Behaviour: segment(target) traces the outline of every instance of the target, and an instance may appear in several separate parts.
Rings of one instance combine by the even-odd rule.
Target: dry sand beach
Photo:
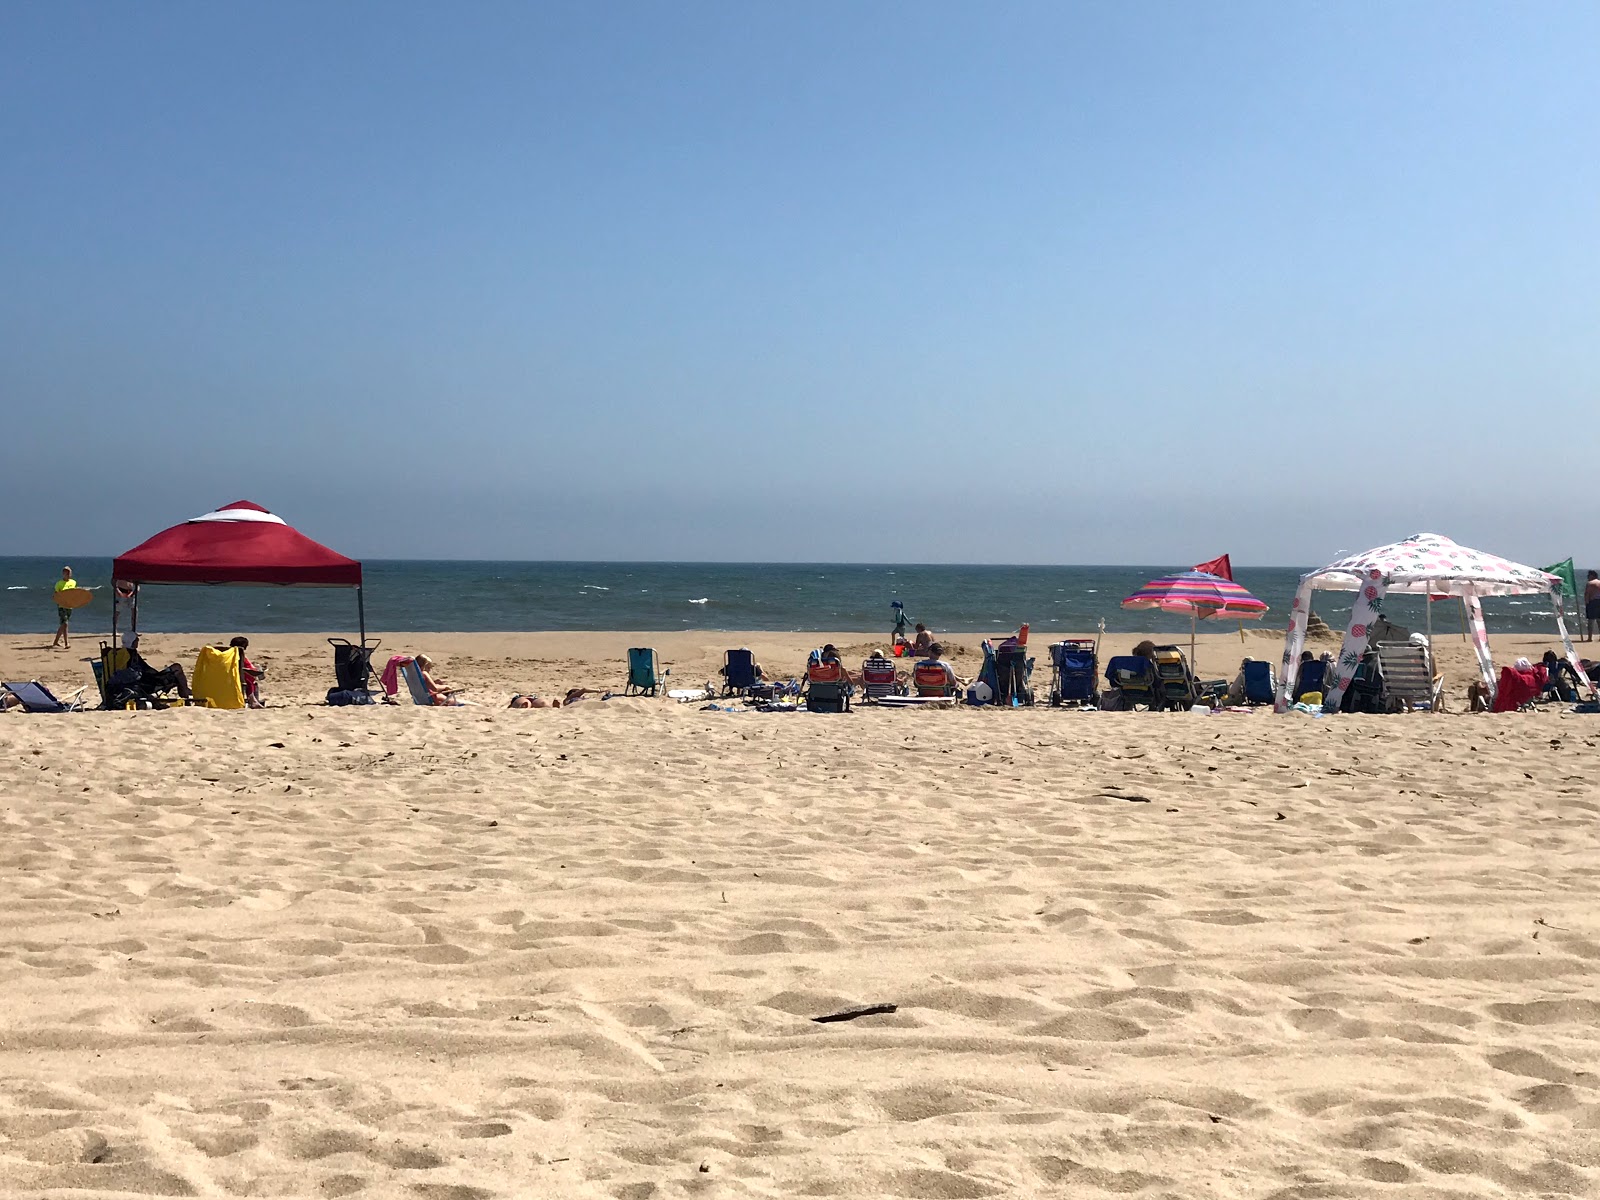
[[[0,844],[0,1190],[19,1195],[550,1197],[793,1196],[1507,1197],[1600,1195],[1600,797],[1597,718],[1564,713],[1337,718],[970,711],[776,715],[707,712],[654,699],[596,702],[561,711],[505,711],[511,691],[619,686],[626,646],[655,643],[682,684],[710,678],[722,647],[749,644],[773,672],[797,666],[820,635],[635,634],[383,635],[384,652],[426,650],[484,705],[457,709],[313,707],[332,679],[328,646],[311,636],[252,638],[252,656],[269,664],[268,711],[0,715],[4,840]],[[0,638],[3,674],[78,686],[93,639],[52,655],[45,638]],[[1230,674],[1242,652],[1276,660],[1280,639],[1208,634],[1201,671]],[[1440,639],[1456,709],[1470,675],[1470,647]],[[146,657],[191,662],[201,636],[152,635]],[[872,1003],[897,1011],[828,1025],[811,1018]],[[1503,659],[1555,642],[1495,639]],[[834,634],[842,649],[876,645],[873,635]]]

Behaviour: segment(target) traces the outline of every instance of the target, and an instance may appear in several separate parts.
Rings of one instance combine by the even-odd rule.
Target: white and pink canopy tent
[[[1324,693],[1324,711],[1336,712],[1359,666],[1387,592],[1461,597],[1483,679],[1493,694],[1496,682],[1480,600],[1486,596],[1548,594],[1567,658],[1587,688],[1593,690],[1578,660],[1564,622],[1559,578],[1544,571],[1465,547],[1439,534],[1421,533],[1396,543],[1346,557],[1302,577],[1292,608],[1275,710],[1285,711],[1293,694],[1314,590],[1356,591],[1349,625]]]

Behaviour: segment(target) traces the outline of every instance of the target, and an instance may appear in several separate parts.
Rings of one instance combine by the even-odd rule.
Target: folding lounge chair
[[[913,669],[912,680],[913,687],[918,697],[955,697],[957,693],[956,685],[950,682],[944,669],[931,662],[917,663]]]
[[[134,710],[143,707],[180,707],[188,703],[171,684],[158,691],[126,690],[113,691],[116,674],[128,668],[132,660],[132,653],[126,647],[117,647],[101,642],[99,660],[90,660],[95,682],[101,696],[101,708]]]
[[[414,705],[421,706],[433,706],[433,698],[421,676],[421,672],[414,662],[408,662],[400,665],[398,669],[406,684]]]
[[[756,675],[753,653],[747,647],[725,651],[723,668],[724,682],[722,694],[725,697],[746,693],[759,682]]]
[[[864,660],[861,665],[862,692],[867,701],[874,702],[885,697],[903,694],[905,689],[899,680],[893,660],[878,654]]]
[[[850,688],[844,669],[840,663],[831,660],[814,662],[808,666],[805,685],[807,710],[811,712],[846,712],[850,710]]]
[[[1155,663],[1142,656],[1112,656],[1104,673],[1109,684],[1120,691],[1123,706],[1130,710],[1142,704],[1147,710],[1153,711],[1162,707],[1161,682],[1157,674]]]
[[[24,710],[29,713],[63,713],[83,710],[82,695],[85,689],[80,688],[64,701],[54,696],[46,686],[37,681],[0,683],[0,689],[16,698]]]
[[[1243,665],[1244,687],[1244,698],[1247,705],[1269,705],[1275,703],[1277,687],[1277,682],[1272,664],[1265,661],[1251,661]]]
[[[1097,703],[1098,667],[1097,650],[1094,642],[1089,640],[1065,640],[1050,645],[1052,676],[1050,703],[1055,706],[1070,705],[1093,705]]]
[[[1155,648],[1156,657],[1155,662],[1157,674],[1160,680],[1160,693],[1165,707],[1177,710],[1186,710],[1199,701],[1200,690],[1186,657],[1179,647],[1163,645]]]
[[[1300,664],[1293,691],[1293,698],[1297,703],[1305,693],[1322,693],[1324,689],[1327,663],[1320,659]]]
[[[639,695],[656,696],[662,679],[657,653],[653,648],[636,647],[628,649],[628,677],[624,692],[626,696]]]
[[[1427,649],[1409,642],[1385,642],[1378,645],[1377,652],[1383,685],[1384,708],[1392,710],[1425,707],[1431,711],[1437,709],[1442,692],[1443,678],[1434,674]]]

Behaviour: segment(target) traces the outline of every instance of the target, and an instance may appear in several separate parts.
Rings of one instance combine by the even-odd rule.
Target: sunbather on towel
[[[434,706],[460,706],[463,702],[457,694],[465,689],[450,688],[446,681],[435,677],[432,673],[434,662],[429,656],[418,653],[414,659],[414,664]]]
[[[512,697],[507,707],[513,709],[532,709],[561,708],[562,702],[557,699],[549,699],[533,694],[517,694]]]

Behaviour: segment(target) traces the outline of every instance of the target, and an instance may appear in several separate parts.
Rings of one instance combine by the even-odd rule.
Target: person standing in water
[[[69,624],[72,610],[57,603],[58,627],[51,647],[69,648]],[[75,590],[77,586],[70,567],[63,566],[61,579],[54,583],[54,592],[58,598],[64,591]]]

